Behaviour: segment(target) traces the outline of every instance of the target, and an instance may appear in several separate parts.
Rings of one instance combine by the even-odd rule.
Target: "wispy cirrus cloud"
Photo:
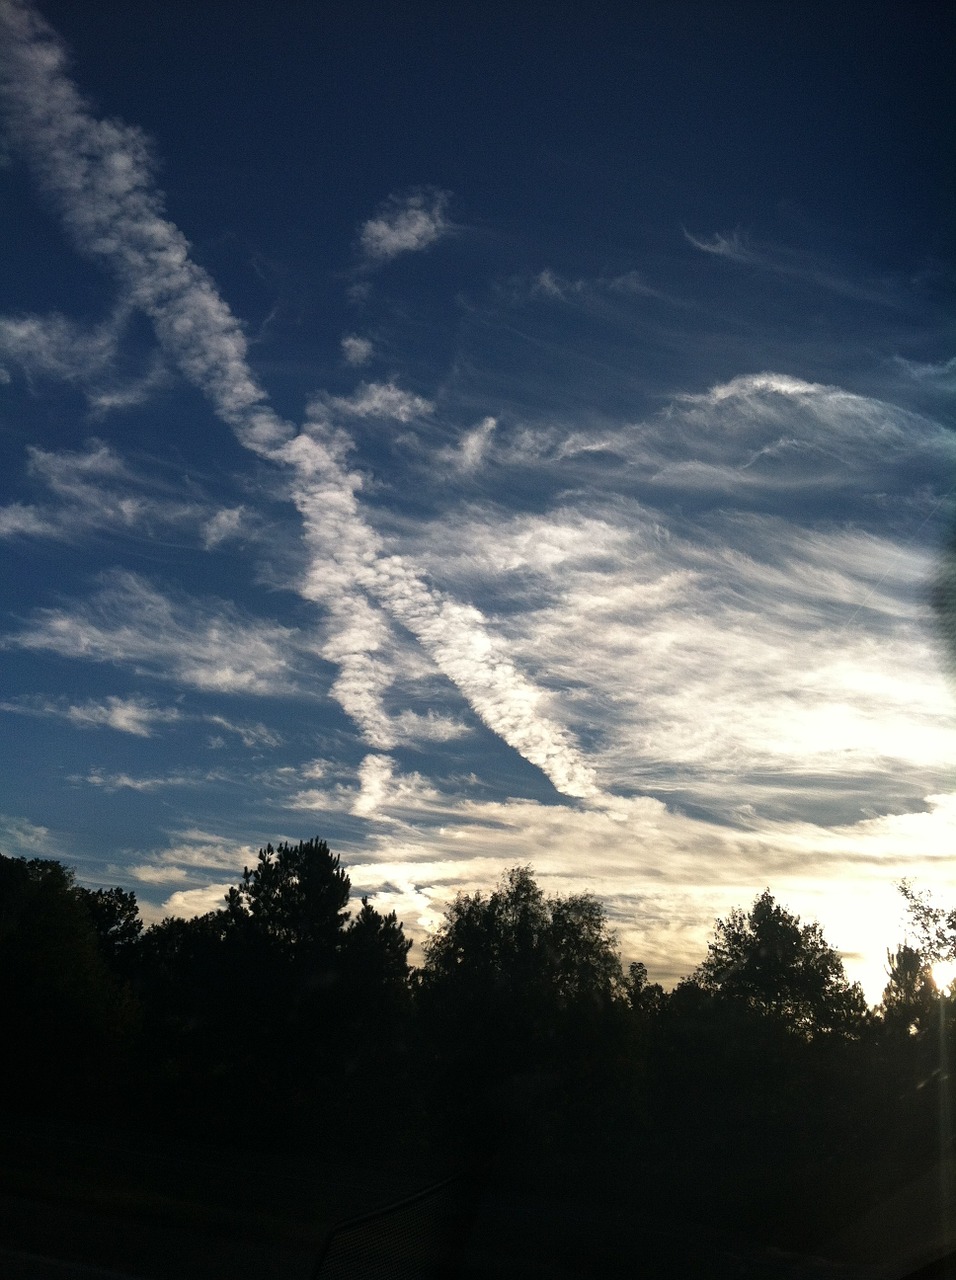
[[[15,714],[61,718],[77,728],[107,728],[141,737],[152,737],[158,727],[183,720],[182,711],[176,707],[160,707],[145,698],[108,696],[102,701],[90,700],[80,703],[71,703],[66,698],[54,699],[36,697],[0,702],[0,710]]]
[[[35,695],[0,702],[0,711],[32,717],[60,719],[80,730],[105,728],[143,738],[153,737],[166,726],[205,723],[233,736],[249,749],[275,748],[283,742],[282,735],[262,722],[235,721],[223,715],[193,713],[178,706],[160,706],[149,699],[137,696],[125,697],[110,694],[101,700],[90,699],[76,704],[65,697],[53,698]]]
[[[292,432],[274,413],[246,360],[248,345],[242,329],[218,293],[208,273],[190,259],[187,238],[166,218],[163,201],[153,181],[153,163],[148,141],[139,129],[114,121],[98,120],[68,76],[66,52],[55,33],[30,4],[7,0],[0,11],[0,86],[11,144],[25,153],[39,182],[58,205],[66,225],[81,251],[107,265],[123,288],[124,306],[140,310],[152,321],[161,349],[186,378],[212,396],[218,410],[249,448],[267,452]]]
[[[752,897],[770,883],[781,901],[824,924],[828,936],[845,953],[852,975],[861,979],[876,1000],[886,979],[881,966],[886,937],[899,936],[902,912],[895,885],[906,873],[934,877],[952,842],[956,800],[950,792],[921,797],[915,812],[866,816],[822,829],[808,820],[742,814],[737,824],[703,818],[645,796],[603,799],[578,805],[547,804],[527,799],[493,800],[458,778],[453,790],[443,789],[415,773],[403,773],[392,756],[375,753],[362,761],[353,788],[320,779],[291,797],[292,808],[320,812],[345,808],[368,823],[351,857],[348,839],[341,842],[355,894],[369,893],[381,910],[396,909],[417,943],[427,937],[459,890],[490,889],[504,865],[533,864],[538,881],[549,891],[563,893],[594,886],[607,908],[626,958],[641,959],[668,984],[688,974],[702,958],[713,919]]]
[[[28,446],[28,476],[48,491],[48,501],[36,504],[13,503],[0,508],[0,537],[38,537],[76,543],[98,529],[144,537],[162,530],[176,530],[194,538],[209,551],[232,539],[250,536],[258,526],[254,517],[244,506],[220,507],[202,496],[194,483],[186,493],[128,465],[111,446],[94,437],[78,450],[48,450],[35,446]]]
[[[934,573],[933,527],[944,527],[946,485],[956,466],[954,438],[935,423],[887,404],[783,376],[766,374],[737,379],[699,395],[678,397],[657,417],[578,440],[560,429],[494,443],[496,475],[515,485],[532,468],[538,493],[550,483],[553,496],[544,512],[510,511],[487,498],[420,524],[408,534],[413,558],[453,595],[483,600],[523,670],[554,689],[550,714],[582,742],[604,790],[644,789],[690,800],[731,820],[740,804],[835,816],[840,806],[822,794],[827,773],[844,783],[844,813],[883,803],[889,792],[908,803],[942,784],[939,762],[956,750],[951,708],[928,622],[928,586]],[[840,518],[827,495],[840,494]]]
[[[640,271],[632,270],[618,274],[568,278],[548,266],[530,278],[530,283],[522,281],[519,286],[519,291],[567,302],[574,301],[585,301],[609,294],[624,297],[651,299],[680,307],[689,305],[686,301],[651,285]]]
[[[3,843],[2,853],[7,857],[43,858],[61,858],[64,853],[62,842],[49,828],[20,816],[0,813],[0,837]]]
[[[400,195],[392,195],[374,217],[365,222],[360,229],[359,240],[362,253],[367,263],[376,264],[387,262],[402,254],[425,250],[450,230],[446,212],[450,196],[448,192],[427,188]]]
[[[246,447],[292,469],[292,495],[306,525],[306,540],[316,558],[302,594],[327,608],[335,636],[348,632],[349,620],[363,594],[410,631],[488,725],[542,770],[559,790],[586,795],[594,790],[593,774],[567,732],[547,718],[546,697],[517,669],[502,641],[492,635],[478,610],[437,595],[406,560],[388,553],[369,527],[355,500],[362,479],[343,468],[340,445],[326,439],[325,422],[312,423],[299,437],[273,412],[248,363],[246,337],[205,271],[192,263],[184,235],[165,217],[162,199],[154,184],[148,145],[139,130],[96,119],[66,74],[66,56],[54,33],[32,8],[11,1],[0,13],[5,31],[2,87],[13,140],[26,151],[42,184],[59,205],[67,225],[82,249],[109,264],[129,301],[151,319],[163,351],[187,379],[199,387]],[[447,231],[447,192],[420,190],[392,200],[362,228],[361,241],[368,261],[379,262],[426,247]],[[373,640],[362,649],[350,645],[344,683],[332,691],[357,687],[350,673],[357,671],[372,694],[363,728],[373,743],[387,741],[380,692],[390,679]],[[50,627],[22,635],[19,642],[52,645],[54,632],[73,629],[65,617],[49,618]],[[258,680],[249,662],[218,668],[227,687]],[[101,645],[95,625],[75,635],[90,653]],[[202,662],[187,678],[216,679]]]
[[[211,783],[225,780],[224,775],[214,771],[180,770],[152,776],[135,776],[125,772],[108,773],[95,768],[85,775],[71,775],[69,782],[84,784],[111,792],[126,790],[143,793],[173,788],[206,786]]]
[[[75,384],[85,393],[91,414],[95,418],[142,403],[170,381],[169,374],[155,353],[138,363],[142,366],[135,372],[125,371],[121,357],[122,338],[130,316],[129,308],[121,305],[105,321],[96,325],[79,323],[61,314],[0,316],[0,376],[8,382],[14,369],[32,385],[45,379]]]
[[[241,721],[237,722],[221,715],[211,714],[201,717],[204,721],[238,737],[246,748],[273,748],[281,745],[283,738],[279,732],[260,722]]]
[[[38,610],[19,631],[4,638],[5,646],[127,666],[136,672],[202,690],[268,696],[285,695],[300,688],[302,655],[300,637],[288,629],[252,618],[225,602],[198,601],[183,595],[167,596],[140,576],[120,570],[103,575],[103,585],[92,597],[74,606]]]
[[[141,134],[97,119],[69,82],[57,41],[27,5],[8,0],[0,58],[13,67],[12,128],[84,252],[113,271],[122,307],[151,317],[165,369],[177,368],[256,456],[270,497],[287,496],[303,521],[298,574],[272,575],[316,607],[313,627],[292,604],[297,630],[222,604],[107,578],[90,599],[28,616],[17,642],[34,651],[121,665],[188,690],[176,706],[220,741],[233,734],[250,753],[230,776],[264,799],[243,811],[246,830],[274,826],[277,812],[331,824],[357,884],[427,928],[457,889],[490,886],[504,862],[534,862],[549,889],[599,887],[634,955],[674,978],[698,962],[708,921],[770,883],[791,905],[819,916],[819,884],[891,893],[892,877],[932,863],[916,846],[950,838],[941,760],[953,758],[952,721],[927,630],[926,586],[954,459],[950,438],[936,422],[842,387],[834,365],[788,357],[707,361],[706,305],[656,289],[655,268],[586,277],[579,266],[508,277],[506,324],[485,309],[487,348],[462,349],[438,393],[395,372],[315,397],[301,431],[282,420],[264,396],[240,325],[165,214]],[[32,477],[53,500],[0,510],[0,530],[65,538],[95,528],[188,531],[192,544],[214,549],[246,529],[250,511],[156,491],[127,462],[89,445],[85,451],[34,456]],[[334,698],[361,731],[361,762],[350,737],[346,761],[289,763],[305,736],[288,730],[282,762],[254,763],[279,742],[261,719],[188,712],[190,692]],[[195,837],[164,853],[138,854],[142,884],[167,888],[175,910],[207,910],[236,872],[236,844]],[[372,271],[450,235],[447,204],[422,191],[387,203],[362,229],[357,278],[371,291]],[[739,237],[688,238],[699,253],[804,285],[867,301],[891,299],[893,289],[843,278],[826,260]],[[137,795],[137,806],[206,774],[149,767],[106,770],[91,785]],[[100,332],[36,324],[45,351],[28,376],[74,378],[68,347]],[[350,335],[334,359],[366,374],[371,340]],[[115,354],[103,334],[102,373],[83,390],[122,395],[110,380]],[[554,783],[553,797],[516,759],[482,732],[478,719]],[[943,385],[948,369],[912,367],[909,384]],[[53,715],[86,706],[93,725],[107,704],[68,700]],[[526,340],[534,358],[495,358]],[[375,354],[398,351],[382,327]],[[525,785],[538,788],[538,801],[512,799]],[[792,370],[828,369],[805,382]],[[529,303],[522,329],[514,301]]]
[[[489,455],[498,421],[493,416],[487,416],[480,423],[464,432],[456,446],[443,448],[438,455],[441,460],[449,464],[454,471],[467,474],[476,471]]]
[[[308,413],[315,418],[326,411],[348,418],[375,418],[390,419],[404,423],[433,412],[435,407],[429,400],[404,390],[392,382],[384,383],[364,383],[349,397],[317,397],[310,403]]]
[[[880,282],[861,282],[842,273],[837,266],[818,256],[787,246],[757,243],[744,231],[738,229],[729,233],[715,232],[709,237],[696,235],[683,228],[684,237],[695,249],[730,262],[792,279],[845,297],[886,307],[900,306],[900,293]]]

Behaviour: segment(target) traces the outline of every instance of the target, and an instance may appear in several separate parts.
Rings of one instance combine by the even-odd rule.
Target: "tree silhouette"
[[[934,904],[927,893],[916,891],[908,881],[903,881],[898,887],[906,902],[908,914],[918,940],[918,949],[927,961],[956,958],[956,909],[947,909]]]
[[[817,922],[803,923],[775,901],[769,890],[763,891],[746,914],[736,907],[725,920],[718,918],[706,958],[694,973],[694,981],[705,991],[769,1017],[808,1037],[820,1032],[858,1030],[866,1015],[866,1003],[860,986],[847,980],[840,955],[827,943]]]
[[[370,905],[367,897],[362,897],[360,910],[344,932],[343,951],[351,985],[369,999],[387,998],[406,991],[410,972],[407,957],[412,944],[406,937],[394,911],[383,915]]]
[[[939,993],[934,982],[929,964],[919,951],[905,944],[887,953],[889,980],[884,990],[879,1009],[884,1025],[899,1034],[909,1035],[918,1034],[936,1026],[938,1019]]]
[[[417,1001],[425,1044],[434,1070],[430,1086],[437,1101],[451,1110],[450,1125],[461,1128],[475,1147],[505,1143],[514,1161],[521,1149],[532,1155],[585,1131],[589,1124],[572,1118],[576,1109],[603,1102],[608,1093],[595,1080],[616,1056],[615,1040],[629,1011],[620,961],[601,906],[587,895],[546,897],[527,866],[509,869],[492,893],[459,894],[435,935],[425,945],[425,965],[420,974]]]
[[[125,976],[129,974],[137,947],[142,937],[143,924],[140,918],[135,894],[117,887],[92,890],[78,886],[75,891],[79,899],[84,905],[99,941],[102,953],[113,970]]]
[[[490,896],[459,894],[436,934],[425,944],[425,987],[443,988],[458,998],[505,1002],[530,1015],[542,999],[560,1008],[590,1002],[603,1004],[624,996],[625,982],[618,953],[601,905],[588,894],[546,898],[527,866],[510,869]]]
[[[315,838],[298,844],[280,843],[274,850],[271,844],[260,850],[256,867],[244,869],[242,882],[227,894],[225,913],[230,927],[265,945],[270,952],[287,958],[326,955],[337,950],[345,920],[350,888],[349,878],[341,868],[338,855],[333,855],[325,841]]]
[[[86,907],[75,887],[73,872],[55,860],[0,857],[0,1006],[3,1010],[5,1039],[0,1075],[9,1087],[14,1081],[18,1097],[31,1096],[52,1101],[69,1079],[94,1092],[110,1087],[135,1023],[135,1010],[128,994],[109,972]]]

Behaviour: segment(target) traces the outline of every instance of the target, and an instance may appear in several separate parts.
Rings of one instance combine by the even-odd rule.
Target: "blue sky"
[[[148,918],[210,909],[266,840],[323,835],[345,859],[354,884],[421,938],[458,890],[489,887],[505,867],[530,861],[548,891],[594,891],[606,905],[626,954],[669,983],[700,961],[713,918],[768,887],[791,908],[818,919],[875,999],[885,950],[900,938],[899,879],[954,898],[953,691],[928,600],[953,518],[953,242],[951,16],[938,4],[608,6],[541,17],[534,6],[62,3],[0,2],[0,401],[4,772],[0,781],[0,849],[70,861],[83,882],[133,887]]]

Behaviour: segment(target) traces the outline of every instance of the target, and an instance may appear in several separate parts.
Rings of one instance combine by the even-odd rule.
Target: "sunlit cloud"
[[[143,137],[136,129],[96,120],[64,72],[64,54],[48,26],[31,11],[10,9],[11,36],[8,105],[15,136],[31,157],[44,184],[60,204],[70,229],[87,252],[107,258],[131,300],[151,318],[162,347],[189,380],[201,388],[247,447],[292,467],[296,474],[293,496],[305,520],[307,539],[318,552],[313,578],[344,572],[350,585],[306,595],[332,606],[340,621],[355,608],[356,586],[374,598],[416,638],[489,726],[546,773],[558,789],[578,796],[595,791],[593,774],[566,732],[548,720],[542,694],[519,672],[503,646],[490,635],[478,610],[436,596],[408,562],[388,556],[358,510],[354,495],[361,482],[343,469],[336,451],[321,443],[315,433],[291,439],[291,430],[270,408],[247,362],[247,345],[238,324],[205,272],[190,261],[186,239],[163,215]],[[365,252],[381,260],[428,245],[445,230],[445,193],[417,193],[391,203],[362,230]],[[227,688],[254,687],[257,679],[247,661],[210,671],[203,664],[191,676]],[[410,412],[402,393],[373,386],[351,403],[353,412],[379,412],[383,394],[392,413]],[[71,629],[65,617],[50,618],[51,629],[34,635],[33,646],[56,647],[49,636]],[[382,683],[381,668],[367,647],[362,654],[351,649],[352,660]],[[81,653],[95,651],[99,640],[89,629],[75,635]],[[329,514],[340,539],[330,552],[325,527]],[[314,536],[321,522],[312,518],[321,499],[322,542]]]
[[[372,263],[385,262],[405,253],[421,251],[434,243],[450,229],[445,215],[450,193],[434,190],[418,190],[402,196],[391,196],[375,217],[364,223],[360,231],[360,245],[366,260]]]
[[[62,844],[48,827],[34,823],[25,818],[13,815],[0,814],[0,836],[3,846],[0,852],[9,857],[44,858],[60,858],[64,852]]]
[[[0,508],[0,537],[37,537],[77,543],[99,530],[139,537],[174,531],[212,550],[231,539],[246,537],[256,532],[258,520],[242,506],[220,508],[197,491],[197,485],[176,487],[129,465],[111,446],[93,437],[79,450],[48,450],[29,445],[27,473],[34,483],[43,486],[49,496],[42,505],[11,504]]]
[[[233,606],[165,595],[145,580],[132,573],[118,571],[104,576],[102,587],[87,600],[74,606],[38,610],[19,632],[5,637],[5,645],[40,652],[51,652],[72,658],[129,666],[133,671],[204,690],[269,696],[288,693],[297,688],[298,639],[289,629],[247,617]]]
[[[251,449],[268,450],[292,433],[269,406],[247,363],[248,341],[206,272],[190,259],[187,239],[165,216],[163,202],[153,183],[153,161],[142,131],[115,121],[97,120],[67,75],[65,51],[50,27],[36,11],[26,5],[6,3],[1,11],[3,76],[1,84],[10,141],[26,154],[41,185],[57,203],[76,245],[93,258],[104,260],[124,289],[126,305],[141,310],[152,320],[161,348],[183,376],[212,396],[219,411]]]
[[[190,918],[221,909],[230,884],[221,884],[217,885],[208,885],[195,889],[174,891],[163,903],[162,914],[166,916]]]
[[[489,453],[497,423],[495,417],[487,416],[476,426],[466,431],[456,447],[445,449],[440,456],[450,464],[453,469],[467,474],[473,472],[482,465]]]
[[[885,979],[876,960],[903,929],[901,902],[895,886],[906,872],[934,876],[953,839],[954,796],[928,796],[921,813],[868,818],[823,832],[808,822],[753,821],[745,830],[700,820],[643,797],[579,806],[512,800],[501,802],[470,796],[466,788],[443,793],[415,774],[401,775],[390,758],[377,756],[363,761],[352,811],[373,821],[354,859],[345,858],[355,891],[373,893],[384,908],[414,910],[405,926],[420,943],[434,927],[458,890],[491,889],[504,865],[533,864],[539,882],[550,892],[573,892],[592,886],[606,903],[626,958],[643,960],[672,982],[689,973],[702,958],[714,919],[736,905],[745,904],[768,885],[778,898],[810,918],[819,919],[846,957],[851,974],[863,980],[875,1000]],[[852,910],[854,887],[871,903],[873,915]],[[321,788],[314,790],[309,808],[320,808]],[[859,884],[861,868],[866,868],[866,888]]]
[[[0,710],[18,714],[62,718],[78,729],[104,727],[141,737],[153,736],[158,726],[177,722],[182,719],[182,712],[177,707],[160,707],[143,698],[109,696],[102,701],[89,700],[83,703],[71,703],[65,699],[53,700],[41,697],[27,698],[0,703]]]
[[[433,411],[434,406],[426,399],[403,390],[390,382],[385,384],[365,383],[350,397],[330,397],[327,402],[328,406],[334,413],[348,417],[392,419],[404,423]],[[310,406],[310,414],[322,414],[322,401],[316,399]]]
[[[246,748],[273,748],[280,745],[283,740],[281,734],[261,723],[247,722],[235,722],[221,715],[207,715],[202,718],[210,724],[214,725],[238,737]]]
[[[149,776],[134,776],[125,772],[107,773],[95,768],[86,775],[72,775],[68,780],[74,783],[81,783],[97,788],[101,788],[108,793],[125,790],[136,792],[152,792],[169,788],[198,787],[225,780],[223,774],[213,771],[179,770],[164,774]]]
[[[548,267],[535,274],[527,285],[524,281],[515,282],[516,294],[520,298],[526,291],[532,295],[569,303],[587,304],[609,295],[617,295],[621,298],[650,299],[680,307],[688,306],[687,301],[651,285],[639,271],[633,270],[614,275],[568,278]]]

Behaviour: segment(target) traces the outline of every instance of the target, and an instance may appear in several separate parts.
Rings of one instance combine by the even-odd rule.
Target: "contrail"
[[[207,272],[190,259],[188,240],[166,215],[163,197],[155,182],[148,141],[138,128],[97,118],[68,75],[66,52],[57,34],[30,5],[19,0],[0,0],[0,88],[11,138],[21,146],[42,186],[55,200],[78,250],[108,266],[129,301],[149,316],[163,350],[187,380],[200,389],[246,449],[292,470],[291,496],[301,514],[313,562],[301,592],[327,609],[331,621],[324,653],[340,666],[333,694],[376,746],[388,745],[389,727],[381,696],[389,680],[371,632],[362,642],[348,620],[355,612],[357,595],[368,614],[374,600],[415,637],[440,670],[455,684],[485,724],[545,774],[563,794],[592,799],[600,795],[594,774],[568,732],[542,713],[544,694],[517,669],[479,612],[438,593],[405,558],[391,555],[360,512],[356,495],[360,480],[347,471],[317,426],[300,433],[276,414],[249,366],[246,336]]]

